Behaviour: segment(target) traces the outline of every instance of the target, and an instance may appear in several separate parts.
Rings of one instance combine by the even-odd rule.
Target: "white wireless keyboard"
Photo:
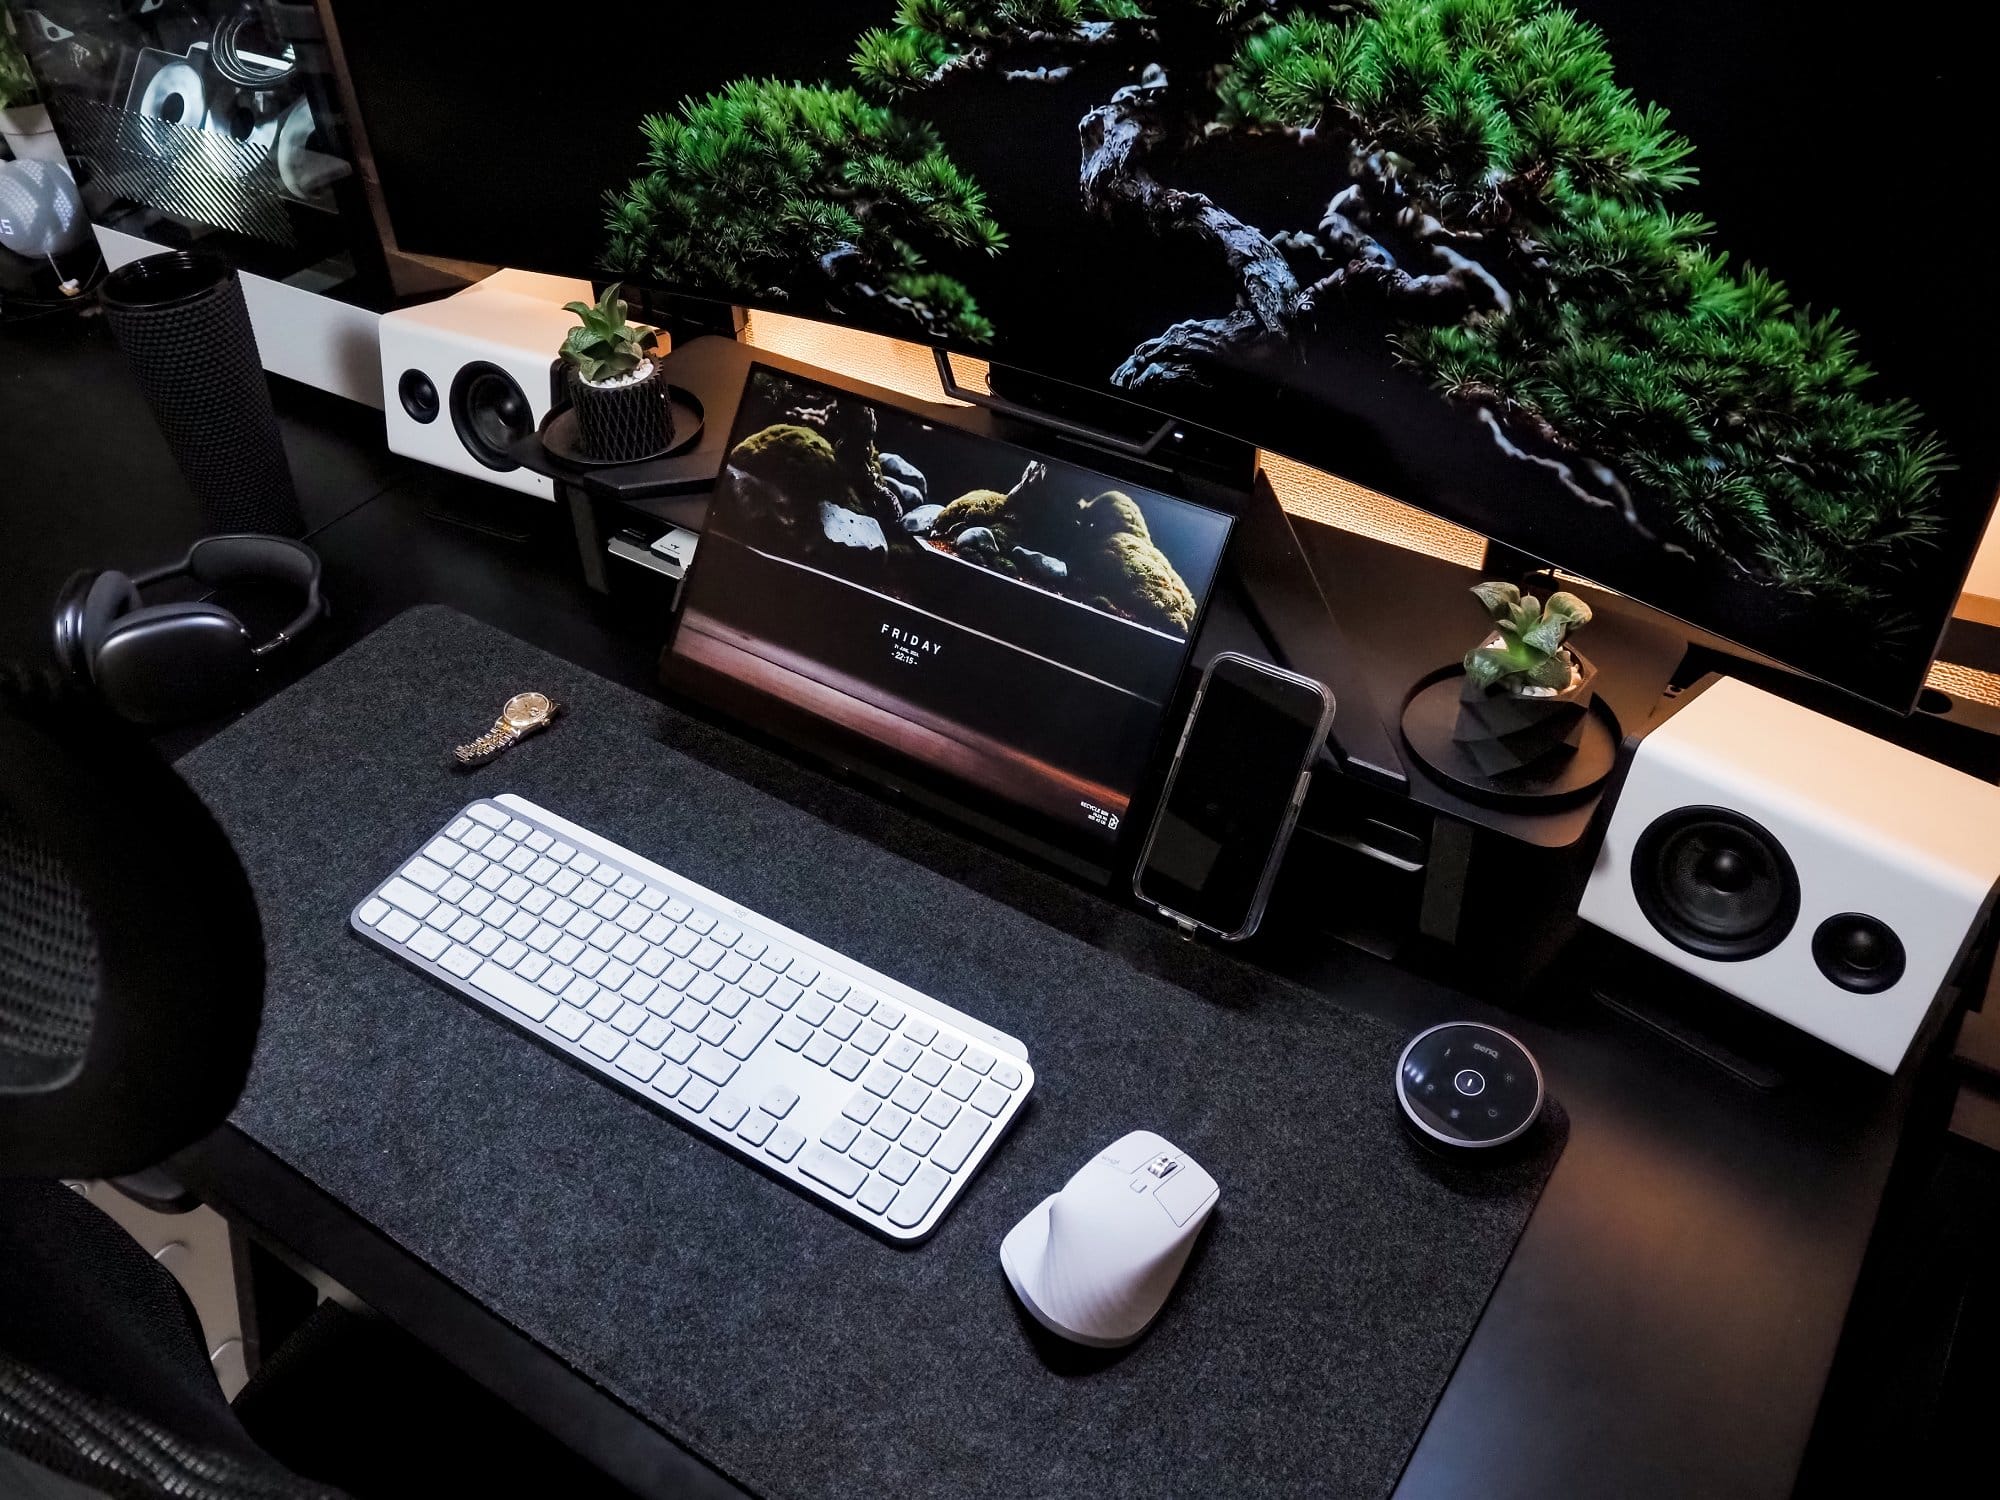
[[[1022,1043],[511,794],[469,805],[352,910],[354,930],[587,1069],[889,1238],[914,1242],[931,1233],[1021,1108],[1035,1081]]]

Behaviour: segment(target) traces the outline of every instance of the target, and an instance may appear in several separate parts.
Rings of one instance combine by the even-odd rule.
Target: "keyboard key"
[[[407,944],[412,936],[420,929],[420,923],[406,912],[392,909],[380,922],[378,930],[400,944]]]
[[[805,993],[801,987],[790,979],[782,979],[772,986],[767,996],[770,1002],[782,1009],[788,1009]]]
[[[965,1045],[963,1041],[949,1034],[941,1034],[930,1045],[946,1059],[955,1060],[963,1053]]]
[[[855,1162],[836,1154],[822,1145],[815,1145],[804,1152],[799,1163],[801,1171],[807,1176],[822,1183],[843,1197],[852,1197],[867,1176],[865,1169]]]
[[[598,861],[592,856],[586,853],[578,852],[568,862],[568,867],[576,872],[581,876],[589,876],[598,869]]]
[[[517,872],[499,887],[498,893],[501,899],[517,903],[535,887]]]
[[[724,1050],[736,1058],[747,1059],[770,1032],[779,1020],[779,1012],[759,1003],[746,1010],[737,1023],[736,1030],[724,1044]]]
[[[660,942],[675,930],[675,925],[663,915],[656,913],[649,917],[639,930],[640,934],[647,942],[656,944]],[[640,904],[644,910],[643,899]]]
[[[524,841],[529,848],[537,852],[549,851],[553,842],[551,835],[542,830],[533,830]]]
[[[450,947],[449,940],[443,934],[432,928],[424,927],[409,941],[409,947],[426,959],[436,960]]]
[[[441,901],[448,903],[459,903],[476,890],[470,880],[455,874],[437,893]]]
[[[819,968],[802,957],[794,957],[785,972],[802,986],[812,987],[819,977]]]
[[[879,1097],[886,1098],[893,1092],[899,1080],[899,1075],[877,1059],[869,1068],[863,1080],[863,1087]]]
[[[738,1128],[737,1133],[751,1145],[762,1145],[777,1126],[777,1120],[761,1108],[750,1112]]]
[[[809,996],[797,1005],[795,1013],[811,1025],[820,1025],[832,1011],[832,1004],[823,998]]]
[[[594,1019],[607,1021],[621,1010],[624,1004],[622,998],[614,991],[602,990],[586,1004],[586,1008]]]
[[[954,1068],[941,1085],[944,1092],[953,1098],[962,1101],[969,1099],[981,1080],[978,1076],[961,1067]]]
[[[854,1011],[857,1015],[866,1016],[874,1009],[876,1002],[875,997],[865,991],[855,990],[844,997],[843,1004]]]
[[[682,922],[693,913],[693,908],[686,902],[677,897],[670,897],[663,909],[670,918],[677,923]]]
[[[715,919],[705,912],[694,911],[682,919],[685,925],[698,934],[705,935],[712,931],[715,925]]]
[[[656,982],[639,972],[630,975],[620,989],[620,993],[628,1000],[636,1004],[645,1004],[657,989]]]
[[[573,936],[565,934],[557,939],[549,951],[553,960],[559,963],[569,964],[584,950],[584,944]]]
[[[864,1023],[859,1027],[852,1039],[852,1044],[860,1050],[871,1055],[877,1053],[888,1039],[889,1033],[873,1020]]]
[[[734,1024],[730,1018],[710,1012],[696,1029],[698,1035],[705,1042],[718,1045],[731,1034]]]
[[[438,903],[436,897],[400,878],[395,878],[387,882],[377,893],[378,897],[414,918],[420,920]]]
[[[837,1003],[845,997],[851,986],[837,975],[828,973],[821,976],[813,988],[819,994]]]
[[[513,969],[528,953],[526,946],[517,940],[507,939],[492,957],[492,962],[505,969]]]
[[[775,1031],[776,1039],[780,1045],[792,1051],[799,1051],[813,1034],[811,1030],[794,1017],[786,1019]]]
[[[699,1078],[691,1078],[684,1086],[677,1097],[679,1102],[688,1108],[696,1112],[704,1111],[715,1096],[716,1092],[714,1086]]]
[[[835,1151],[844,1151],[858,1136],[860,1127],[850,1120],[841,1117],[834,1120],[821,1134],[820,1141]]]
[[[880,1101],[864,1091],[858,1091],[845,1105],[842,1110],[843,1115],[859,1124],[868,1124],[880,1107]]]
[[[653,1088],[667,1097],[671,1097],[678,1093],[691,1077],[687,1069],[678,1062],[670,1060],[663,1063],[661,1068],[652,1081]]]
[[[541,925],[533,914],[517,910],[514,916],[504,925],[503,930],[511,937],[524,940]],[[553,930],[549,939],[549,944],[553,943]]]
[[[544,955],[529,953],[514,966],[514,972],[522,978],[532,981],[537,980],[549,966],[549,961]]]
[[[900,1228],[910,1228],[921,1222],[949,1183],[948,1174],[926,1162],[899,1192],[887,1213],[890,1223]]]
[[[843,1079],[852,1080],[858,1077],[865,1068],[868,1062],[867,1056],[850,1046],[843,1046],[829,1066],[832,1072]]]
[[[765,1146],[766,1151],[781,1161],[790,1161],[804,1143],[805,1136],[795,1128],[788,1126],[780,1126],[775,1130]]]
[[[506,868],[526,880],[526,872],[536,863],[536,855],[525,847],[517,847],[503,862]]]
[[[901,1147],[919,1155],[929,1152],[939,1139],[940,1131],[920,1118],[907,1127],[899,1143]]]
[[[458,909],[441,901],[425,919],[426,925],[445,932],[458,921],[462,915]]]
[[[734,1129],[744,1118],[748,1107],[742,1100],[732,1095],[726,1094],[717,1099],[709,1111],[709,1117],[726,1130]]]
[[[494,836],[480,849],[484,856],[497,865],[501,865],[518,850],[518,845],[513,841],[503,836]]]
[[[853,1012],[842,1009],[831,1013],[824,1024],[824,1031],[843,1041],[852,1036],[861,1023],[859,1019]]]
[[[466,978],[479,967],[482,961],[481,956],[469,947],[454,945],[447,950],[439,962],[440,966],[459,978]]]
[[[706,1003],[715,1001],[724,989],[721,981],[711,974],[697,973],[695,978],[687,985],[687,992],[697,999]]]
[[[572,1005],[564,1004],[558,1006],[546,1023],[550,1028],[565,1039],[573,1042],[579,1039],[589,1028],[590,1019],[584,1011]]]
[[[357,914],[363,924],[372,927],[378,924],[391,909],[386,902],[372,896],[362,904]]]
[[[670,964],[670,956],[661,948],[653,946],[648,948],[634,966],[641,972],[651,978],[658,978]]]
[[[639,892],[635,899],[641,907],[649,912],[657,912],[667,899],[665,891],[657,887],[647,886]]]
[[[488,803],[476,803],[465,810],[465,816],[483,825],[490,830],[503,828],[508,821],[507,816]]]
[[[560,965],[552,965],[537,978],[536,982],[540,987],[558,995],[562,995],[577,977],[570,969]]]
[[[761,1102],[760,1107],[777,1119],[783,1119],[798,1102],[799,1095],[784,1085],[774,1086]]]
[[[618,895],[629,900],[637,896],[646,888],[644,882],[630,873],[625,873],[618,878],[613,888]]]
[[[778,976],[760,963],[752,967],[737,983],[744,989],[753,995],[762,996],[777,982]]]
[[[570,934],[580,939],[589,939],[602,923],[599,918],[586,911],[580,911],[565,924],[565,930]]]
[[[884,1001],[877,1004],[872,1017],[876,1022],[892,1032],[902,1024],[906,1013],[902,1008]]]
[[[994,1061],[993,1055],[977,1047],[968,1049],[961,1061],[961,1065],[975,1073],[983,1076],[989,1071]]]
[[[566,869],[553,876],[547,883],[547,888],[559,896],[569,898],[581,882],[581,877],[572,869]]]
[[[444,837],[458,839],[470,830],[472,825],[469,819],[465,817],[459,817],[445,831]]]
[[[888,1153],[879,1166],[880,1173],[894,1183],[900,1185],[907,1182],[919,1164],[919,1158],[899,1145]]]
[[[616,1063],[617,1067],[644,1082],[650,1080],[665,1061],[661,1056],[634,1040],[620,1053]]]
[[[662,1049],[669,1058],[679,1063],[686,1063],[700,1047],[699,1041],[691,1032],[677,1030],[668,1040]]]
[[[611,1023],[615,1028],[629,1036],[635,1034],[647,1018],[647,1013],[642,1006],[628,1002],[622,1005],[618,1012],[611,1018]]]
[[[1006,1105],[1010,1096],[1008,1091],[988,1079],[981,1082],[970,1101],[973,1107],[990,1116],[997,1116]]]
[[[628,898],[622,897],[613,892],[607,891],[595,901],[591,903],[589,909],[605,921],[614,921],[625,911],[629,904]]]
[[[982,1115],[968,1111],[962,1113],[957,1122],[947,1130],[929,1154],[932,1161],[948,1171],[955,1172],[961,1168],[988,1129],[988,1122]]]
[[[491,956],[498,947],[505,941],[504,934],[497,929],[489,927],[484,927],[471,941],[470,946],[483,956]]]
[[[702,940],[696,935],[684,927],[678,927],[662,941],[661,945],[674,955],[684,958],[698,946]]]
[[[627,1038],[608,1024],[598,1020],[580,1042],[584,1049],[607,1061],[616,1057],[626,1045]]]
[[[817,1064],[826,1065],[836,1056],[840,1048],[840,1043],[823,1032],[816,1032],[803,1049],[803,1055]]]
[[[908,1071],[921,1056],[919,1049],[908,1038],[898,1037],[888,1045],[882,1054],[883,1060],[898,1070]]]
[[[941,1094],[932,1097],[921,1109],[921,1114],[924,1119],[941,1130],[949,1126],[960,1112],[960,1106]]]
[[[741,928],[729,923],[719,923],[708,935],[725,948],[733,947],[743,935]]]
[[[631,976],[632,972],[628,965],[621,962],[607,961],[595,977],[602,986],[609,988],[621,988]]]
[[[459,903],[462,909],[470,915],[482,916],[495,899],[490,892],[474,889],[467,894]]]
[[[428,892],[436,892],[445,882],[448,877],[448,871],[427,858],[419,856],[404,867],[401,873],[404,879]]]
[[[734,945],[735,949],[754,962],[763,957],[767,950],[764,941],[752,935],[747,935],[738,939]]]
[[[1023,1080],[1023,1075],[1017,1066],[1004,1061],[996,1061],[990,1075],[992,1081],[1009,1090],[1018,1088]]]
[[[694,1072],[711,1082],[720,1085],[725,1084],[736,1074],[738,1063],[717,1048],[706,1046],[697,1051],[689,1065]]]
[[[671,1019],[675,1025],[688,1030],[692,1030],[700,1026],[710,1018],[710,1011],[690,999],[684,1001],[672,1014]]]
[[[504,832],[507,837],[518,841],[526,838],[532,831],[530,825],[518,819],[513,819],[506,826]]]
[[[737,986],[716,987],[712,997],[713,1008],[726,1016],[734,1016],[742,1012],[745,1007],[752,1003],[749,996]],[[691,985],[689,994],[698,994],[698,987]],[[762,1007],[764,1002],[754,1002]]]
[[[626,933],[620,937],[612,951],[612,956],[622,963],[629,965],[635,964],[648,950],[648,945],[634,934]]]
[[[931,1097],[931,1091],[915,1079],[906,1077],[898,1082],[890,1098],[893,1103],[907,1112],[914,1113],[919,1112]]]
[[[544,885],[557,873],[560,867],[548,858],[544,857],[535,860],[528,866],[525,872],[527,878],[539,886]],[[543,892],[547,898],[554,899],[555,892]]]
[[[661,975],[661,983],[678,990],[687,989],[692,981],[700,977],[699,971],[684,961],[676,961]]]
[[[607,961],[606,955],[594,948],[586,947],[584,951],[578,955],[571,965],[580,973],[593,978],[601,973]]]
[[[659,1048],[675,1032],[670,1020],[657,1015],[649,1015],[636,1034],[636,1039],[642,1044],[650,1048]]]
[[[484,925],[474,917],[462,915],[452,924],[447,934],[456,943],[467,943],[484,929]]]
[[[909,1114],[893,1104],[888,1104],[880,1109],[872,1123],[875,1130],[888,1139],[893,1141],[901,1134],[912,1118]]]
[[[588,978],[577,976],[563,992],[563,999],[572,1005],[580,1007],[588,1005],[598,992],[598,986]]]
[[[887,1208],[893,1199],[896,1190],[894,1185],[881,1176],[873,1174],[864,1184],[855,1197],[858,1204],[872,1212],[881,1213]]]
[[[570,898],[581,908],[595,911],[599,903],[609,894],[604,886],[593,880],[585,879],[570,893]]]
[[[559,928],[543,922],[534,926],[524,939],[530,948],[538,952],[547,953],[562,935]]]

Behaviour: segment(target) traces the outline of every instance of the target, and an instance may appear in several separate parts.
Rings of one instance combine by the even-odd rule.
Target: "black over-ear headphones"
[[[244,701],[261,661],[296,637],[324,613],[318,556],[303,543],[272,535],[237,534],[208,537],[196,542],[179,562],[131,577],[116,570],[78,573],[67,582],[57,604],[54,631],[57,659],[73,680],[95,687],[108,706],[123,717],[149,725],[207,716]],[[181,575],[210,586],[245,580],[290,584],[305,596],[303,610],[268,641],[257,644],[235,615],[215,603],[194,600],[142,606],[140,590]]]

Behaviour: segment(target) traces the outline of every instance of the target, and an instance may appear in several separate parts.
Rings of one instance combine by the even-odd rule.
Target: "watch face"
[[[514,729],[527,729],[544,723],[552,716],[552,702],[541,692],[520,693],[507,701],[502,711],[502,718]]]

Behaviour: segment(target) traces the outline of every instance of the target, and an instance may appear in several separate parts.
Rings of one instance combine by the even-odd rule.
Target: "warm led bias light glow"
[[[1485,541],[1480,535],[1381,494],[1273,453],[1260,453],[1260,461],[1283,505],[1292,513],[1469,568],[1481,566]],[[932,354],[925,347],[819,322],[760,311],[750,313],[745,338],[753,345],[925,401],[942,404]],[[1927,685],[1950,694],[2000,707],[2000,677],[1938,662],[1930,669]],[[1994,592],[2000,595],[2000,542],[1990,530],[1969,588],[1956,612],[1966,618],[2000,624],[2000,603],[1979,591],[1982,567],[1993,576]],[[978,389],[986,385],[984,362],[953,355],[954,369],[961,383]]]

